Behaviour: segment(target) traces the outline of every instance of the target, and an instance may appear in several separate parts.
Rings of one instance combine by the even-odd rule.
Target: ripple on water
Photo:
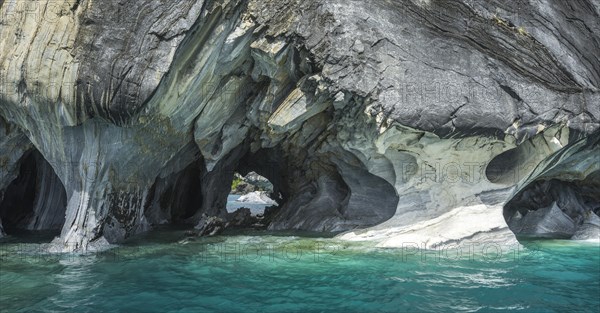
[[[418,311],[441,312],[563,311],[578,308],[585,311],[598,311],[600,288],[600,248],[596,245],[582,245],[551,242],[529,250],[526,259],[509,258],[492,261],[468,260],[402,259],[399,251],[391,249],[377,249],[360,244],[350,244],[331,238],[309,238],[296,236],[248,235],[195,239],[184,244],[180,243],[182,233],[168,234],[156,239],[152,235],[136,242],[123,245],[105,254],[78,256],[68,255],[39,257],[35,252],[35,246],[16,247],[4,244],[1,249],[0,288],[1,312],[49,312],[56,311],[79,312],[182,312],[215,311],[244,312],[411,312]]]

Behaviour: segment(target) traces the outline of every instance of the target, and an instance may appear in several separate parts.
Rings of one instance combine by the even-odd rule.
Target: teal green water
[[[51,255],[38,253],[40,245],[16,243],[19,239],[12,239],[0,245],[0,312],[304,312],[600,312],[600,247],[596,244],[580,244],[557,241],[531,243],[525,247],[483,246],[474,244],[452,252],[409,249],[375,249],[325,238],[307,238],[288,235],[235,235],[181,242],[181,231],[163,231],[148,235],[104,253],[85,255]]]

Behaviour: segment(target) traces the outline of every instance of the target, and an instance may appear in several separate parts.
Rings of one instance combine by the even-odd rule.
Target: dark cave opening
[[[399,200],[394,188],[386,181],[370,173],[359,165],[362,164],[350,155],[346,158],[333,160],[328,154],[308,160],[302,159],[302,150],[297,151],[300,155],[290,160],[301,160],[301,163],[290,164],[284,153],[280,153],[276,147],[251,153],[242,158],[238,166],[238,172],[243,173],[254,171],[272,182],[274,189],[272,197],[279,205],[273,213],[268,230],[303,230],[323,232],[338,232],[356,228],[372,226],[387,220],[394,215]]]
[[[598,159],[599,136],[590,136],[573,142],[548,157],[537,166],[534,173],[535,177],[528,180],[504,206],[503,215],[511,231],[519,238],[540,238],[584,240],[589,239],[597,239],[600,234],[600,169]]]
[[[164,177],[158,177],[150,189],[144,209],[144,214],[151,226],[166,225],[194,226],[198,228],[206,218],[216,218],[221,219],[232,227],[239,226],[243,227],[266,221],[263,217],[266,211],[270,215],[274,214],[285,201],[287,196],[286,179],[283,175],[283,163],[275,149],[266,149],[252,153],[242,149],[233,152],[216,164],[212,170],[207,170],[204,160],[200,158],[190,164],[180,171]],[[253,202],[251,198],[244,202],[236,202],[237,198],[252,191],[256,191],[275,201],[277,205],[270,203],[262,206],[258,203]],[[236,181],[248,180],[243,176],[253,176],[270,187],[264,189],[253,186],[242,188],[237,192],[231,188]],[[242,208],[247,208],[247,212],[243,210],[237,211]]]
[[[260,194],[264,194],[268,199],[262,198],[262,202],[267,202],[271,200],[275,203],[248,203],[248,206],[243,203],[229,202],[229,217],[233,222],[234,226],[240,226],[245,227],[250,226],[254,228],[268,228],[274,217],[276,216],[287,201],[290,194],[288,183],[289,179],[286,171],[287,165],[282,155],[281,151],[277,148],[271,148],[261,149],[255,152],[248,152],[240,158],[235,168],[235,173],[240,176],[232,175],[233,183],[235,183],[236,177],[245,177],[245,180],[256,180],[254,189]],[[240,190],[235,190],[233,185],[227,200],[235,200],[236,193],[240,193]],[[246,208],[246,210],[239,208]]]
[[[600,216],[600,171],[595,171],[583,179],[570,181],[553,178],[534,181],[518,193],[505,205],[503,213],[509,227],[517,236],[532,237],[570,238],[578,227],[587,222],[594,216]]]
[[[175,183],[167,188],[170,188],[160,196],[161,207],[171,206],[171,219],[176,223],[180,223],[193,216],[198,209],[202,204],[202,193],[198,190],[194,191],[194,187],[199,187],[201,183],[201,171],[196,164],[191,164],[184,170],[182,174],[177,177]]]
[[[279,204],[279,207],[283,206],[290,196],[290,192],[289,179],[287,171],[287,165],[278,148],[269,148],[265,149],[261,149],[253,153],[249,152],[242,157],[238,163],[235,171],[244,177],[251,172],[253,172],[267,179],[272,184],[273,189],[269,197]]]
[[[201,191],[202,162],[196,161],[186,167],[178,173],[174,173],[166,177],[158,177],[150,189],[147,202],[144,209],[144,213],[149,222],[153,225],[176,224],[189,224],[188,220],[202,207],[203,195]]]
[[[513,183],[517,181],[517,174],[516,170],[518,165],[518,159],[519,153],[516,147],[506,151],[498,155],[491,160],[487,166],[485,172],[487,178],[490,182],[500,184],[509,184]]]
[[[4,197],[0,203],[0,217],[3,223],[4,230],[10,234],[20,228],[25,228],[33,214],[33,209],[36,187],[36,167],[34,154],[31,152],[21,158],[22,159],[18,177],[10,183],[6,189]]]
[[[253,199],[261,200],[268,202],[275,201],[271,198],[280,198],[280,195],[275,195],[273,184],[266,178],[253,171],[243,175],[237,172],[234,173],[233,180],[231,186],[231,190],[228,196],[227,207],[227,211],[230,213],[238,207],[237,205],[232,206],[232,202],[242,201],[252,203]]]
[[[66,192],[63,185],[51,166],[37,150],[32,150],[24,155],[20,161],[19,174],[6,189],[0,205],[0,215],[5,231],[9,234],[21,231],[59,231],[64,224],[67,201]]]

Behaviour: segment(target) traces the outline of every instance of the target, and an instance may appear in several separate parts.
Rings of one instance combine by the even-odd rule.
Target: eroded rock
[[[374,1],[318,0],[176,1],[167,5],[158,0],[54,1],[45,17],[20,10],[16,0],[2,2],[1,16],[10,18],[0,30],[0,79],[3,83],[0,110],[0,195],[18,177],[19,161],[27,150],[35,148],[54,171],[65,190],[67,205],[59,243],[74,249],[85,249],[100,239],[116,243],[158,224],[180,222],[198,226],[205,234],[217,233],[224,226],[226,200],[234,173],[254,171],[270,180],[281,209],[271,217],[270,229],[300,229],[338,232],[371,227],[366,233],[384,234],[391,229],[402,235],[410,226],[433,221],[443,229],[440,217],[459,208],[497,208],[505,204],[534,179],[556,153],[564,156],[579,139],[591,138],[599,126],[600,62],[594,53],[600,50],[598,3],[526,3],[517,12],[526,19],[515,20],[513,4],[481,1]],[[552,196],[575,222],[579,200],[569,191]],[[507,230],[503,221],[457,234],[466,237],[493,229]],[[560,169],[564,174],[572,167],[578,174],[587,163],[582,155]],[[473,222],[471,214],[456,214],[465,225]],[[59,188],[41,190],[43,200]],[[36,7],[49,7],[49,0],[41,0]],[[577,178],[561,179],[572,186]],[[356,238],[369,239],[356,230]]]
[[[574,142],[543,160],[529,176],[518,185],[513,195],[504,208],[504,214],[510,227],[515,233],[530,236],[566,238],[582,238],[595,232],[594,217],[600,208],[600,138],[596,132],[592,136]],[[579,234],[575,236],[576,230]]]
[[[195,227],[194,235],[199,236],[213,236],[219,234],[224,231],[228,224],[226,220],[219,217],[213,216],[208,216],[204,215]]]
[[[567,214],[566,215],[556,203],[552,203],[551,205],[545,208],[541,208],[534,211],[530,211],[526,215],[519,219],[513,219],[508,222],[511,229],[515,234],[528,237],[539,238],[553,238],[566,239],[570,238],[574,235],[576,228],[576,223]]]
[[[578,226],[576,231],[574,235],[573,235],[571,239],[578,240],[589,240],[600,241],[600,217],[594,213],[590,212],[581,225]]]
[[[228,214],[228,218],[227,218],[229,225],[227,226],[235,227],[239,227],[246,228],[251,227],[255,225],[259,222],[259,218],[252,215],[250,209],[246,208],[241,208],[233,212]]]

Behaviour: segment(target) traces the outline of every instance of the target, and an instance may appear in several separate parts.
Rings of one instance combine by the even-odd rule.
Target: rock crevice
[[[519,10],[520,21],[508,5],[481,1],[358,1],[324,0],[246,1],[210,0],[180,1],[138,0],[124,4],[119,1],[38,1],[39,14],[25,14],[16,0],[1,3],[2,28],[0,32],[0,76],[2,96],[0,100],[0,201],[14,182],[34,180],[19,172],[26,154],[38,150],[35,196],[34,217],[26,227],[37,229],[59,225],[60,206],[66,201],[62,232],[55,242],[70,250],[83,250],[106,242],[115,243],[162,223],[187,223],[191,225],[227,218],[226,202],[234,172],[256,172],[272,181],[281,208],[272,218],[270,229],[299,229],[349,233],[343,236],[357,240],[388,237],[380,243],[385,246],[398,245],[412,225],[440,225],[441,216],[451,216],[451,224],[487,216],[494,222],[513,207],[508,202],[537,172],[554,153],[568,155],[578,141],[597,137],[600,120],[598,62],[593,52],[600,50],[598,8],[594,2],[581,1],[577,4],[528,4]],[[503,221],[454,233],[450,242],[483,233],[509,229]],[[566,164],[578,169],[586,162],[583,157]],[[15,210],[3,206],[2,223]],[[556,194],[557,206],[573,196]],[[561,180],[581,194],[574,180]],[[589,174],[590,184],[596,184],[598,176]],[[462,214],[471,207],[474,214]]]

